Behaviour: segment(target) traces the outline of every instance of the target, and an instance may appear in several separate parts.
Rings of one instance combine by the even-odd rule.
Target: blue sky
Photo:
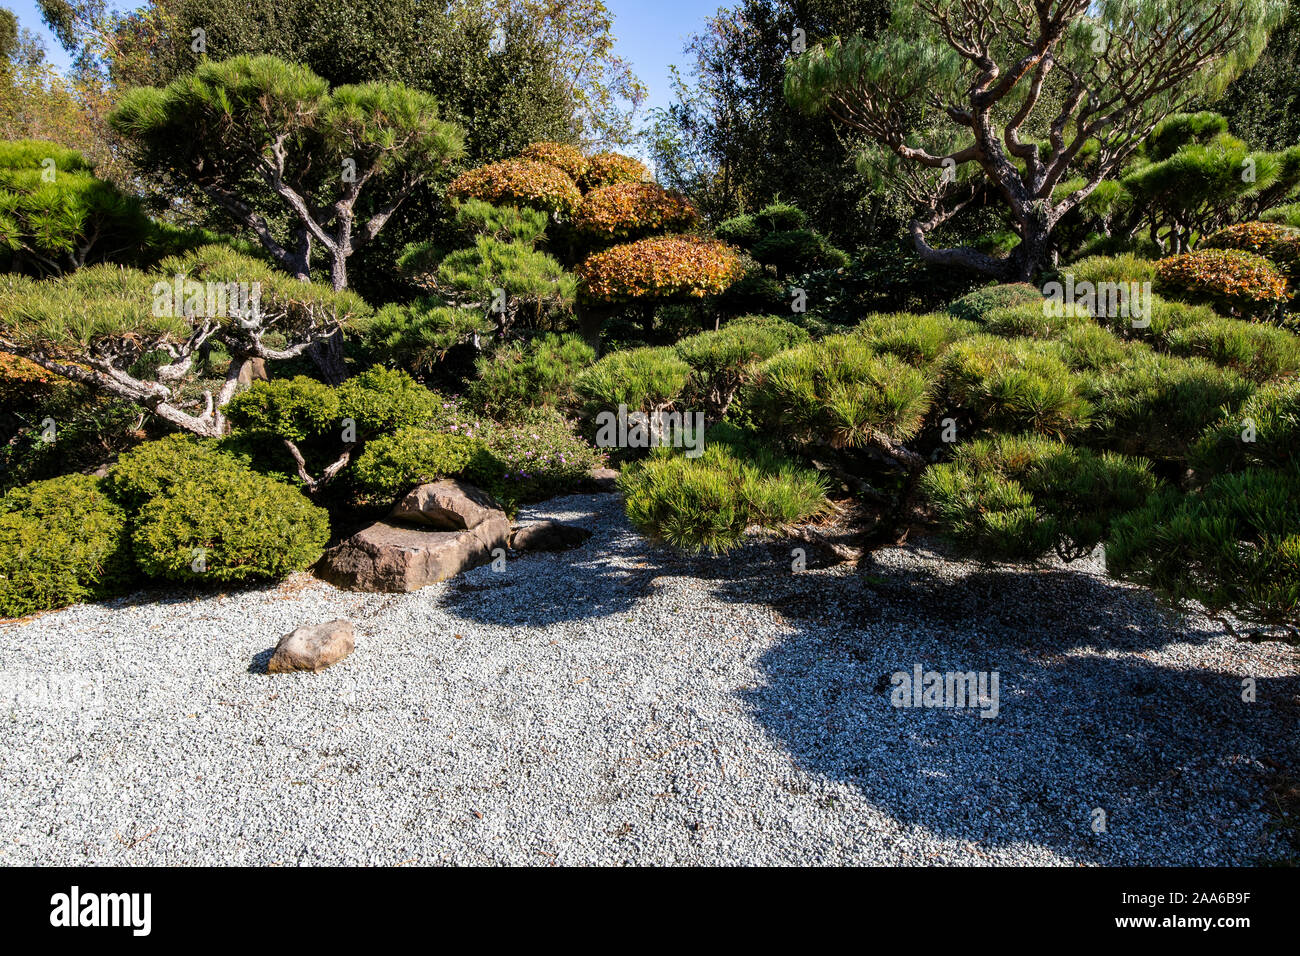
[[[725,5],[724,0],[605,0],[615,19],[614,33],[617,39],[617,52],[631,63],[642,80],[649,88],[647,107],[662,107],[670,103],[669,65],[684,64],[682,48],[690,36],[701,27],[706,17],[721,5]],[[0,0],[0,4],[16,13],[20,26],[33,30],[44,37],[50,62],[61,68],[68,66],[68,57],[42,23],[35,0]],[[129,3],[114,4],[126,8]]]

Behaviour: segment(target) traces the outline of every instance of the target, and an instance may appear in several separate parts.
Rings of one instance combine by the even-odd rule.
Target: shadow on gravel
[[[1073,570],[982,568],[913,542],[907,561],[882,560],[859,569],[810,570],[792,574],[789,542],[754,544],[721,558],[681,556],[617,528],[570,552],[522,557],[507,575],[480,568],[446,589],[443,606],[469,619],[510,627],[540,627],[564,621],[616,618],[654,591],[656,577],[689,576],[704,581],[717,600],[770,607],[791,630],[756,661],[765,680],[740,696],[759,726],[807,771],[851,785],[898,821],[986,848],[1033,842],[1087,863],[1244,864],[1278,854],[1263,832],[1266,777],[1300,769],[1300,676],[1252,676],[1244,667],[1252,645],[1235,642],[1241,661],[1199,667],[1170,645],[1200,646],[1198,660],[1215,660],[1204,647],[1217,634],[1186,629],[1156,606],[1151,594]],[[890,676],[918,665],[925,671],[999,672],[999,715],[985,720],[976,709],[895,708]],[[1242,701],[1242,677],[1256,677],[1256,702]],[[1105,813],[1105,832],[1094,832],[1099,810]],[[489,601],[479,600],[486,589],[503,589]]]
[[[1263,831],[1266,776],[1300,764],[1300,676],[1262,677],[1230,666],[1197,667],[1164,647],[1205,642],[1212,635],[1189,633],[1156,608],[1149,594],[1070,570],[974,570],[945,579],[928,572],[870,569],[848,576],[823,577],[818,588],[794,575],[773,578],[769,564],[759,587],[743,576],[720,583],[719,594],[749,601],[765,598],[795,631],[759,658],[767,682],[743,696],[759,724],[811,772],[850,784],[900,822],[986,847],[1031,841],[1088,863],[1251,863],[1278,853]],[[899,708],[891,704],[892,673],[922,671],[1000,672],[998,717],[982,719],[977,709]],[[1256,702],[1242,701],[1244,676],[1255,676]],[[1099,810],[1105,813],[1105,832],[1094,832]]]
[[[275,648],[269,648],[260,652],[253,657],[246,671],[252,674],[267,674],[269,662],[274,655]]]

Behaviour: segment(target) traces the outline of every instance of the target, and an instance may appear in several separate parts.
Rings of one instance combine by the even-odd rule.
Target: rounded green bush
[[[293,487],[235,464],[204,475],[181,479],[142,506],[134,522],[133,542],[136,561],[145,575],[166,580],[236,582],[278,578],[309,567],[320,557],[330,533],[328,515]]]
[[[1300,613],[1300,469],[1293,461],[1286,469],[1252,469],[1216,477],[1201,493],[1181,494],[1171,489],[1153,497],[1146,506],[1116,520],[1106,547],[1107,572],[1151,588],[1175,602],[1195,600],[1214,613],[1229,608],[1234,616],[1248,621],[1295,624]]]
[[[999,435],[959,445],[951,461],[926,469],[919,486],[946,534],[985,555],[1006,559],[1038,558],[1053,550],[1069,558],[1090,552],[1104,537],[1113,518],[1143,504],[1157,487],[1149,462],[1107,452],[1099,453],[1035,435]]]
[[[736,546],[751,525],[776,530],[817,517],[829,507],[825,479],[814,471],[798,468],[773,456],[748,457],[729,444],[709,441],[707,435],[703,454],[695,459],[663,450],[621,471],[618,484],[625,495],[628,519],[642,531],[683,550],[721,552]]]
[[[1042,303],[1043,295],[1040,289],[1028,283],[1008,283],[990,286],[973,291],[951,303],[946,310],[954,317],[970,321],[980,321],[992,310],[1021,305]]]
[[[1130,253],[1113,256],[1091,256],[1060,268],[1062,280],[1072,275],[1076,289],[1080,283],[1091,283],[1094,287],[1103,283],[1123,284],[1154,282],[1156,275],[1156,262]]]
[[[808,229],[795,229],[774,232],[762,237],[750,249],[751,256],[760,263],[774,267],[780,275],[806,272],[816,269],[830,269],[847,267],[850,261],[848,255],[834,246],[818,232]]]
[[[439,402],[439,396],[418,383],[406,372],[376,366],[350,378],[337,388],[339,399],[339,413],[342,418],[354,420],[359,434],[368,435],[426,422],[434,415]]]
[[[0,617],[15,617],[117,593],[131,581],[132,564],[126,512],[105,494],[100,480],[86,475],[67,475],[16,488],[0,497]]]
[[[596,360],[595,350],[578,335],[552,333],[535,340],[527,346],[512,345],[501,348],[493,356],[480,358],[476,364],[477,377],[468,388],[468,398],[475,407],[500,419],[517,418],[529,409],[570,405],[576,397],[575,382],[580,372]]]
[[[631,411],[651,412],[672,404],[681,394],[691,370],[689,365],[675,354],[672,348],[643,347],[616,351],[605,356],[578,376],[574,387],[586,404],[585,418],[591,419],[601,411],[614,411],[623,404]]]
[[[1128,362],[1102,373],[1081,375],[1080,391],[1096,408],[1087,443],[1158,461],[1185,462],[1189,447],[1209,424],[1218,421],[1225,407],[1235,410],[1254,390],[1252,384],[1234,372],[1201,359],[1182,359],[1149,351],[1133,351]]]
[[[878,354],[893,354],[909,364],[919,367],[931,366],[951,344],[975,333],[977,326],[971,322],[940,313],[917,314],[909,313],[893,313],[869,316],[854,329]]]
[[[1106,328],[1091,323],[1071,326],[1063,331],[1058,339],[1064,361],[1072,371],[1100,371],[1110,369],[1123,364],[1134,349],[1142,349],[1147,347],[1138,343],[1128,344]]]
[[[1082,306],[1067,304],[1054,308],[1045,300],[1040,303],[1028,303],[992,309],[986,312],[982,320],[985,330],[989,333],[1005,337],[1020,337],[1044,339],[1057,339],[1067,328],[1094,324],[1090,313]]]
[[[780,340],[783,349],[791,348],[806,343],[810,338],[809,331],[785,316],[769,314],[746,314],[729,320],[725,326],[734,328],[743,327],[760,329],[767,334],[775,336]]]
[[[236,395],[226,407],[226,415],[234,425],[243,429],[268,432],[296,442],[338,426],[340,418],[339,391],[306,375],[292,378],[253,382],[248,389]]]
[[[1217,317],[1207,321],[1172,330],[1166,338],[1164,345],[1172,354],[1204,357],[1218,365],[1229,367],[1251,381],[1262,384],[1276,379],[1292,377],[1300,373],[1300,337],[1287,330],[1236,319]]]
[[[442,478],[454,477],[471,470],[492,472],[486,446],[482,440],[413,426],[409,426],[371,440],[353,466],[352,480],[364,497],[381,500],[398,497],[417,485]]]
[[[1189,454],[1191,465],[1200,475],[1207,476],[1251,467],[1282,468],[1293,462],[1300,443],[1300,379],[1261,387],[1234,412],[1228,410],[1197,439]]]
[[[142,444],[122,454],[107,476],[105,486],[110,495],[130,512],[134,513],[152,498],[168,493],[179,483],[204,477],[239,466],[243,463],[233,456],[217,449],[212,442],[181,434],[171,434],[160,439]]]
[[[986,427],[1004,431],[1030,431],[1045,435],[1062,437],[1072,435],[1085,427],[1092,413],[1089,403],[1079,393],[1079,385],[1061,358],[1059,346],[1028,339],[1003,339],[987,335],[980,335],[956,343],[946,353],[942,366],[942,381],[952,404]]]
[[[930,406],[930,384],[925,375],[893,354],[878,354],[861,335],[850,333],[826,337],[777,355],[760,365],[757,380],[747,399],[756,424],[797,445],[827,444],[838,449],[870,446],[880,436],[901,442],[916,434]]]

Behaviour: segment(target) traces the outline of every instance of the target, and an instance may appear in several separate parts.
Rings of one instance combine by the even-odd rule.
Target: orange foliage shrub
[[[1176,296],[1196,301],[1204,301],[1243,314],[1266,313],[1289,298],[1286,280],[1274,265],[1262,256],[1250,252],[1224,249],[1207,249],[1163,259],[1157,263],[1156,277],[1159,288]]]
[[[584,198],[573,219],[574,226],[581,231],[607,239],[625,239],[648,233],[676,232],[690,228],[699,218],[694,207],[685,197],[652,183],[626,182],[591,190]]]
[[[594,155],[588,159],[588,169],[578,182],[586,191],[622,182],[642,182],[651,180],[650,170],[642,163],[631,157],[611,152],[603,152]]]
[[[578,148],[567,144],[543,141],[530,144],[521,153],[521,158],[555,166],[576,181],[588,171],[589,161]]]
[[[588,257],[577,269],[582,295],[593,301],[614,302],[640,299],[701,298],[724,291],[744,273],[739,251],[718,241],[684,236],[663,236],[620,245]]]
[[[448,196],[455,200],[473,198],[497,205],[521,205],[567,215],[580,204],[582,197],[574,182],[565,172],[553,165],[532,160],[518,159],[495,163],[467,171],[454,179],[448,187]]]

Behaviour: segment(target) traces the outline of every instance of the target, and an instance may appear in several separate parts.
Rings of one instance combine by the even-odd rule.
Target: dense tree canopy
[[[130,92],[110,117],[113,127],[126,138],[138,165],[161,176],[178,191],[197,189],[250,231],[284,269],[302,280],[311,275],[313,248],[324,258],[335,290],[347,286],[347,261],[355,249],[373,240],[413,189],[447,165],[462,149],[463,131],[440,119],[435,98],[399,84],[367,83],[333,88],[309,70],[271,57],[240,57],[218,62],[208,61],[163,88],[141,87]],[[256,207],[268,200],[281,206],[291,224],[288,235],[280,234]],[[358,205],[364,189],[370,205]]]
[[[1223,87],[1255,60],[1287,11],[1285,3],[1262,0],[1225,4],[1203,0],[1058,0],[1029,7],[992,0],[926,0],[895,5],[891,27],[878,38],[854,36],[822,43],[788,62],[786,92],[791,101],[813,114],[828,114],[872,141],[862,162],[895,170],[918,209],[908,229],[918,251],[926,260],[962,266],[1005,279],[1028,278],[1051,261],[1054,230],[1059,222],[1122,166],[1160,119]],[[927,235],[969,205],[990,196],[1005,206],[1019,241],[1006,256],[930,245]],[[1066,196],[1053,195],[1058,185],[1077,171],[1083,181]]]
[[[841,133],[827,117],[809,117],[788,104],[783,92],[784,62],[794,52],[836,35],[875,35],[887,18],[888,0],[746,0],[718,10],[685,48],[691,63],[685,74],[675,74],[675,101],[654,115],[645,135],[662,183],[683,190],[714,223],[736,214],[754,211],[780,197],[806,210],[817,228],[860,241],[869,227],[869,216],[861,209],[862,186]]]

